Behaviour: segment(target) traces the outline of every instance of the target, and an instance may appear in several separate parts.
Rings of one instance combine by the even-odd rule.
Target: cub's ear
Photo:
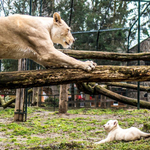
[[[55,12],[53,15],[53,22],[58,25],[61,24],[61,18],[59,14],[60,13]]]
[[[114,125],[115,127],[118,123],[118,121],[116,120],[114,120]]]

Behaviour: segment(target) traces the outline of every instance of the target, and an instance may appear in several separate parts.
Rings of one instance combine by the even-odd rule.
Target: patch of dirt
[[[0,118],[0,123],[7,123],[5,124],[12,123],[13,122],[13,118],[4,118],[6,119]]]
[[[31,137],[35,137],[44,138],[48,137],[53,138],[62,136],[60,135],[62,134],[54,133],[48,133],[44,134],[35,134],[31,135]]]
[[[51,118],[49,119],[56,118],[61,118],[72,119],[81,117],[82,118],[89,118],[99,120],[112,118],[113,119],[117,118],[119,116],[111,115],[106,114],[108,115],[90,115],[76,114],[60,114],[50,115],[54,113],[55,112],[51,112],[43,111],[41,112],[35,112],[31,115],[33,116],[38,114],[38,116],[44,117],[46,119]],[[28,117],[29,118],[32,116]]]

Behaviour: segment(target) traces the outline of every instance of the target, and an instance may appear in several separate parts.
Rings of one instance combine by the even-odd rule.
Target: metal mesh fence
[[[76,50],[93,50],[97,51],[118,52],[130,52],[129,49],[134,45],[138,43],[138,3],[130,1],[110,0],[50,0],[4,0],[0,0],[0,16],[6,16],[18,13],[27,15],[47,17],[52,17],[54,12],[59,12],[62,18],[72,29],[72,33],[76,40],[72,48]],[[149,38],[150,16],[150,2],[149,1],[145,2],[142,2],[140,7],[141,15],[140,41]],[[17,70],[17,62],[13,61],[3,60],[1,66],[2,70],[7,71]],[[126,65],[126,63],[121,62],[117,61],[105,60],[94,60],[99,65]],[[29,62],[30,66],[32,65],[34,66],[30,68],[36,69],[34,62]],[[56,44],[55,47],[58,48],[62,48],[62,46]]]

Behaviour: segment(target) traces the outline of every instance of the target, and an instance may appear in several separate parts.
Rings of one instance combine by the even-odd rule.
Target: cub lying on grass
[[[94,143],[95,144],[101,144],[103,143],[112,141],[117,140],[121,140],[128,141],[137,140],[141,138],[142,137],[150,137],[150,133],[145,133],[138,129],[139,128],[133,127],[126,129],[122,129],[119,125],[117,120],[110,120],[103,126],[104,128],[108,133],[108,134],[107,138],[98,142]]]

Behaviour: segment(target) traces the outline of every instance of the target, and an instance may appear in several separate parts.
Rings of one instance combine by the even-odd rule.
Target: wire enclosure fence
[[[112,0],[104,0],[106,1],[100,0],[95,1],[93,0],[89,1],[89,0],[54,0],[51,1],[47,0],[13,0],[5,1],[1,0],[0,7],[0,12],[1,16],[7,15],[5,16],[11,15],[16,13],[23,14],[29,14],[35,16],[52,17],[54,12],[59,12],[63,20],[65,20],[72,30],[72,33],[76,40],[75,43],[72,47],[72,49],[81,50],[91,50],[113,52],[129,52],[130,45],[136,45],[138,40],[137,41],[138,27],[138,6],[137,2],[128,1]],[[142,21],[140,31],[140,41],[149,37],[150,17],[150,5],[149,1],[145,1],[145,3],[141,3],[141,8],[140,6],[141,14],[140,16]],[[8,71],[17,70],[17,61],[2,60],[1,70]],[[94,60],[99,65],[127,65],[127,63],[115,61],[101,60]],[[37,69],[36,64],[32,62],[29,62],[29,68]],[[62,48],[61,45],[56,44],[55,47],[58,48]]]

